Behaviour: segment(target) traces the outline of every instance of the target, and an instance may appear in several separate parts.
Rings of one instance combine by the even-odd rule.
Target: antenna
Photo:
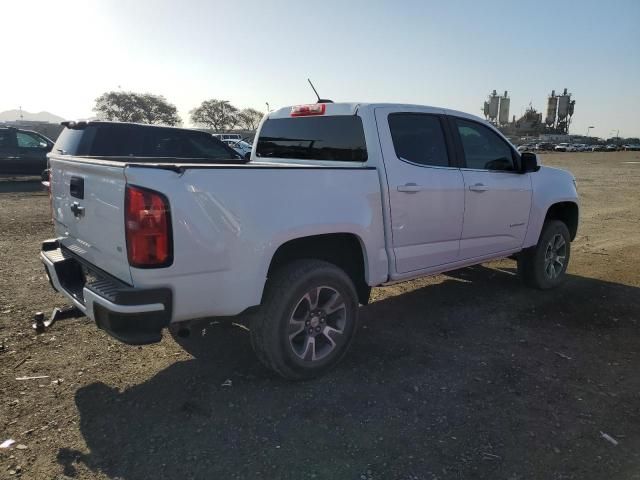
[[[317,103],[333,103],[333,101],[329,99],[322,99],[319,95],[313,84],[309,78],[307,80],[317,97]]]

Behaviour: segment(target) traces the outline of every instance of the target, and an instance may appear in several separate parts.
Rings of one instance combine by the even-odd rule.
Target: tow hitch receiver
[[[46,320],[43,312],[37,312],[34,316],[34,321],[32,328],[38,333],[44,333],[46,329],[52,326],[57,321],[84,316],[83,312],[75,306],[67,306],[63,307],[58,307],[54,308],[50,318]]]

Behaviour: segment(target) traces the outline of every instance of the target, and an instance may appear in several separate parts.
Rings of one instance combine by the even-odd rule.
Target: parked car
[[[236,141],[242,140],[242,136],[239,134],[222,134],[214,133],[212,135],[220,140],[238,140]]]
[[[605,151],[605,146],[603,145],[592,145],[591,147],[591,151],[595,152],[596,151]]]
[[[629,144],[631,145],[626,145],[624,149],[626,151],[640,151],[640,144]]]
[[[605,149],[607,152],[616,151],[618,150],[618,147],[616,145],[612,144],[607,144],[609,145],[606,145]]]
[[[289,107],[268,113],[259,126],[250,162],[244,165],[227,165],[223,157],[197,164],[180,159],[111,158],[108,166],[96,158],[102,151],[79,151],[89,128],[66,127],[50,155],[52,207],[56,238],[44,241],[40,255],[54,288],[65,295],[76,308],[117,339],[134,345],[160,341],[164,327],[188,329],[191,319],[239,316],[249,322],[253,347],[262,363],[289,380],[319,376],[337,363],[347,351],[358,325],[358,304],[368,304],[371,287],[420,277],[515,255],[524,283],[534,288],[550,289],[563,283],[578,225],[578,197],[573,176],[567,171],[538,165],[536,154],[518,152],[497,129],[474,115],[432,107],[382,104],[324,103]]]
[[[536,149],[539,151],[550,151],[554,149],[554,145],[551,143],[545,142],[541,142],[543,143],[538,143]]]
[[[571,148],[569,143],[558,143],[554,148],[554,150],[559,152],[563,152],[570,151],[567,149]]]
[[[534,151],[537,149],[535,144],[524,144],[517,147],[517,151],[520,152],[530,151]]]
[[[227,140],[223,140],[223,142],[232,148],[244,158],[248,159],[251,153],[252,148],[251,144],[243,140],[233,140],[229,139]]]
[[[12,127],[4,127],[0,126],[0,175],[40,175],[47,167],[47,160],[46,156],[53,146],[53,141],[41,134],[30,130],[25,130]]]

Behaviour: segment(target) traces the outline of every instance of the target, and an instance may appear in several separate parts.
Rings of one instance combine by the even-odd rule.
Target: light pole
[[[271,112],[270,111],[270,107],[268,102],[265,102],[267,109],[267,113]]]

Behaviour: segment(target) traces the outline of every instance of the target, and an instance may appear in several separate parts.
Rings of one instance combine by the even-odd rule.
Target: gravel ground
[[[168,334],[157,346],[135,347],[119,344],[84,319],[63,321],[41,336],[29,330],[32,313],[65,303],[49,286],[38,258],[39,241],[52,235],[47,196],[29,184],[0,181],[0,270],[0,442],[13,438],[17,443],[0,451],[0,478],[49,479],[232,479],[236,478],[295,479],[640,479],[640,162],[639,152],[545,155],[542,162],[569,169],[576,175],[583,203],[581,223],[566,284],[553,292],[526,290],[515,275],[515,263],[507,260],[374,290],[372,304],[361,309],[361,328],[349,356],[334,372],[316,381],[288,384],[260,366],[250,348],[246,328],[208,324],[180,345]]]

